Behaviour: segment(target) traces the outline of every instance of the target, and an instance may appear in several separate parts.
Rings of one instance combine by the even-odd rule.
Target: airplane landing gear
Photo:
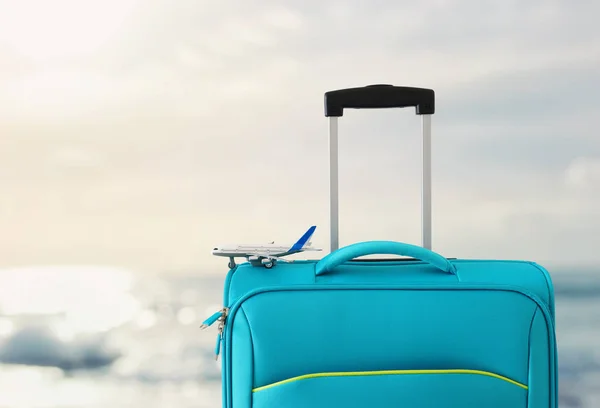
[[[236,266],[236,264],[234,259],[232,256],[229,261],[228,266],[230,269],[234,269]]]
[[[266,259],[262,261],[263,266],[268,269],[272,268],[275,264],[275,260],[267,259]]]

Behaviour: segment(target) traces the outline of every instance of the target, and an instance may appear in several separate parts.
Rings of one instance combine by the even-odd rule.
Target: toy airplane
[[[254,266],[258,266],[262,265],[266,268],[270,268],[274,266],[277,260],[284,256],[305,251],[320,251],[323,249],[311,247],[311,238],[317,226],[311,226],[297,242],[290,246],[275,245],[274,241],[267,244],[247,245],[249,244],[235,245],[225,245],[213,248],[212,254],[216,256],[229,257],[228,267],[232,269],[236,266],[234,257],[244,257]]]

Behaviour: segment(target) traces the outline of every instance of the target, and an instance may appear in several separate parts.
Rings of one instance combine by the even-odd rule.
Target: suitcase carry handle
[[[425,248],[405,243],[390,241],[368,241],[349,245],[331,253],[321,259],[316,265],[315,275],[321,275],[331,271],[336,267],[355,258],[362,256],[380,254],[387,254],[403,256],[409,256],[426,262],[445,272],[456,275],[456,268],[450,261],[441,255]]]
[[[343,89],[331,91],[325,93],[325,117],[339,117],[343,116],[343,108],[363,109],[384,108],[395,108],[416,107],[416,115],[430,114],[434,114],[435,108],[435,100],[434,91],[430,89],[410,87],[405,87],[382,84],[383,85],[370,85],[363,87]]]

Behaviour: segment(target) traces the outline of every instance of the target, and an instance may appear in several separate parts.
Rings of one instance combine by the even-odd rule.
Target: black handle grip
[[[402,87],[390,85],[371,85],[363,87],[352,88],[330,91],[325,93],[325,117],[332,117],[330,116],[338,117],[343,116],[343,108],[363,109],[384,108],[393,108],[416,107],[416,115],[429,114],[434,114],[435,108],[435,95],[432,89],[409,87]]]

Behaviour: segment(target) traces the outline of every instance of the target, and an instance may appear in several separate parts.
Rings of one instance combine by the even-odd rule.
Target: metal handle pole
[[[339,247],[339,228],[338,201],[339,197],[338,192],[338,117],[330,117],[329,128],[330,178],[330,252],[336,251]]]
[[[423,135],[422,146],[422,223],[422,246],[427,249],[432,250],[432,197],[431,174],[432,170],[431,159],[431,115],[426,114],[422,116],[422,131]]]

